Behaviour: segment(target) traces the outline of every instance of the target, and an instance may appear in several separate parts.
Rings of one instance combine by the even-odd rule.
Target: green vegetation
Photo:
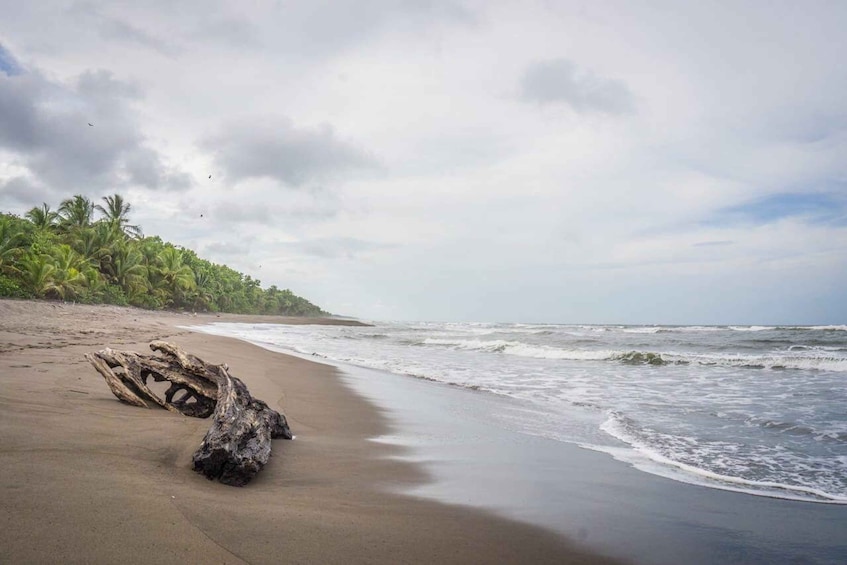
[[[102,303],[137,306],[150,309],[179,309],[196,311],[311,316],[326,314],[318,307],[288,290],[279,290],[275,285],[263,290],[259,281],[225,266],[212,263],[197,256],[193,251],[163,241],[158,237],[144,237],[140,227],[131,224],[128,217],[131,207],[119,194],[103,197],[103,205],[96,204],[84,196],[77,195],[62,202],[56,212],[46,204],[33,208],[22,217],[0,212],[0,297],[61,299],[89,303]]]

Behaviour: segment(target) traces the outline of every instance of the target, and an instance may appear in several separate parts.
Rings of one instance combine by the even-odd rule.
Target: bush
[[[112,304],[122,306],[128,306],[129,303],[124,292],[120,287],[113,285],[107,285],[102,289],[103,303]]]
[[[106,285],[96,290],[84,289],[79,293],[76,299],[81,303],[94,304],[111,304],[128,307],[129,303],[122,289],[113,285]]]
[[[22,289],[17,281],[0,272],[0,297],[15,298],[29,298],[33,297],[29,293]]]
[[[150,310],[157,310],[163,307],[162,303],[153,295],[149,293],[135,295],[131,301],[131,305]]]

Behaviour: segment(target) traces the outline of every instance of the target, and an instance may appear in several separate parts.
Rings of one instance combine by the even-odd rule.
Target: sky
[[[96,199],[119,192],[133,205],[131,219],[145,231],[304,297],[334,313],[372,320],[414,320],[677,324],[845,324],[847,316],[847,1],[640,2],[356,0],[261,1],[179,0],[137,2],[0,0],[0,209],[21,214],[45,201],[54,208],[75,193]]]

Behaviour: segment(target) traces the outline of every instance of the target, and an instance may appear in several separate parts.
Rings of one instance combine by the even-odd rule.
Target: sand
[[[0,300],[0,467],[4,471],[0,499],[0,561],[11,563],[434,563],[610,563],[555,533],[473,509],[389,493],[389,488],[426,482],[428,476],[411,462],[399,460],[400,448],[368,440],[389,431],[391,423],[377,408],[347,388],[332,367],[273,352],[239,341],[187,331],[178,327],[218,321],[304,323],[303,319],[163,313],[108,306],[87,306],[45,302]],[[210,362],[226,363],[254,394],[285,413],[297,440],[274,440],[272,460],[246,488],[229,487],[207,480],[190,469],[191,456],[209,427],[206,420],[186,418],[160,409],[138,409],[118,402],[82,354],[108,346],[145,352],[152,339],[168,339]]]

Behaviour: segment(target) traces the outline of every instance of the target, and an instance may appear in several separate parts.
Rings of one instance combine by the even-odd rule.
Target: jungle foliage
[[[287,290],[280,290],[275,285],[263,290],[259,280],[199,257],[191,250],[163,241],[158,237],[144,237],[140,227],[129,222],[130,205],[119,194],[103,197],[101,205],[80,194],[64,200],[54,212],[47,203],[33,208],[22,217],[0,212],[0,297],[59,299],[69,301],[137,306],[150,309],[173,309],[216,312],[313,316],[327,314],[317,306]]]

